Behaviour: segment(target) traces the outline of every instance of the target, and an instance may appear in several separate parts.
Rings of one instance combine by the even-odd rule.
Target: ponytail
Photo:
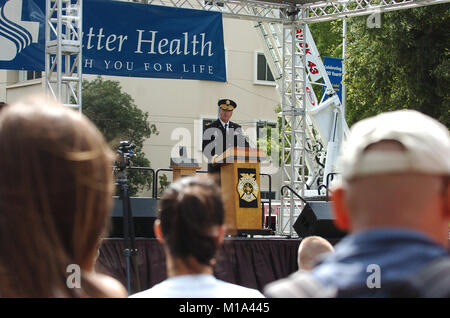
[[[211,265],[216,253],[218,249],[217,238],[212,230],[213,227],[222,225],[224,221],[224,211],[221,196],[218,187],[213,182],[208,179],[202,178],[183,178],[178,183],[174,183],[166,192],[161,201],[161,209],[159,213],[159,217],[161,221],[162,232],[170,252],[174,257],[183,258],[190,256],[194,257],[200,264],[207,265]]]

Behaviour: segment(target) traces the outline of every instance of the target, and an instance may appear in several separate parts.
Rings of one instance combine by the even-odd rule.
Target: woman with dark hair
[[[100,132],[86,117],[61,105],[55,105],[40,97],[35,97],[5,107],[0,113],[0,148],[1,158],[0,181],[0,297],[126,297],[127,293],[122,285],[114,279],[94,272],[94,264],[112,207],[113,184],[111,167],[113,155]]]
[[[162,197],[158,217],[154,225],[154,232],[159,242],[163,244],[166,256],[166,266],[168,279],[143,292],[134,295],[131,297],[184,298],[223,298],[227,297],[240,298],[251,298],[264,297],[259,291],[218,280],[213,275],[216,254],[223,241],[225,231],[224,218],[224,210],[220,191],[214,181],[207,177],[184,177],[171,184]]]

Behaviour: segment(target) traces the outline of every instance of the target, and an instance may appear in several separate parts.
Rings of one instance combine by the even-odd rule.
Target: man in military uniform
[[[203,142],[202,147],[203,153],[208,159],[208,172],[220,172],[220,166],[214,162],[216,157],[226,151],[230,147],[249,147],[249,144],[243,133],[240,125],[230,121],[234,109],[238,106],[232,99],[221,99],[218,101],[219,113],[219,118],[208,125],[203,136]]]

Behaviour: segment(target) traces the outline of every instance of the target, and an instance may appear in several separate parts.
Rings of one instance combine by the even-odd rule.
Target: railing
[[[157,194],[158,192],[158,175],[160,171],[169,171],[173,172],[173,169],[167,168],[160,168],[156,170],[154,181],[153,192],[153,198],[158,198]]]
[[[145,167],[129,167],[128,170],[136,170],[151,171],[152,173],[152,193],[154,193],[155,183],[156,180],[155,175],[155,170],[153,168]],[[156,196],[152,196],[153,198]]]
[[[328,173],[326,177],[326,184],[324,185],[322,184],[319,188],[318,190],[320,195],[320,190],[323,186],[326,190],[326,201],[329,201],[329,190],[330,180],[331,182],[334,178],[334,176],[340,174],[336,172],[332,173]]]
[[[286,188],[288,189],[303,202],[306,204],[307,204],[306,200],[303,198],[294,190],[289,186],[287,185],[285,185],[281,187],[280,191],[281,195],[284,195],[284,189]]]

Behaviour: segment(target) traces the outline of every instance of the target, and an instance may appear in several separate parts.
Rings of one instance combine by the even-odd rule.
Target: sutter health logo
[[[37,43],[39,34],[39,22],[21,21],[22,11],[22,0],[8,0],[0,9],[0,61],[12,61],[21,51],[32,43]]]

